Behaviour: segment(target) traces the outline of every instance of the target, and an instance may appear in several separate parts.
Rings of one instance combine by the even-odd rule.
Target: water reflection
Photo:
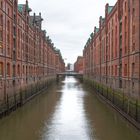
[[[74,78],[72,77],[67,77],[63,81],[53,86],[42,94],[38,96],[21,108],[14,112],[9,116],[1,120],[0,121],[0,140],[126,140],[140,140],[140,136],[139,132],[135,130],[132,126],[117,113],[112,109],[100,101],[95,95],[92,90],[85,87]]]
[[[75,78],[67,77],[65,81],[64,80],[64,85],[62,89],[62,95],[60,100],[57,105],[55,109],[55,112],[51,120],[46,122],[46,125],[43,132],[45,132],[42,139],[45,140],[51,140],[55,139],[66,140],[86,140],[90,139],[88,134],[89,132],[88,127],[89,129],[89,124],[87,121],[85,114],[83,99],[85,95],[80,84],[79,85]]]

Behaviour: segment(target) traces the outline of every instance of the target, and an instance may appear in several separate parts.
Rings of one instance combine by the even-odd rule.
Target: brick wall
[[[55,62],[56,56],[56,51],[52,42],[50,38],[46,36],[46,31],[42,30],[41,25],[43,20],[40,12],[38,16],[37,14],[30,15],[31,8],[30,10],[27,0],[25,4],[18,4],[18,0],[9,1],[5,0],[1,0],[0,3],[0,101],[6,100],[7,96],[12,96],[18,93],[22,90],[31,85],[35,85],[38,82],[42,82],[47,79],[56,75],[56,66]],[[57,55],[57,59],[59,59],[58,67],[58,71],[64,71],[65,67],[64,61],[59,52]]]
[[[126,95],[136,98],[140,98],[140,82],[139,84],[140,76],[140,40],[139,42],[140,36],[140,1],[130,0],[118,0],[114,6],[109,6],[109,4],[106,4],[105,9],[105,17],[100,17],[99,24],[99,29],[95,27],[93,32],[86,44],[83,52],[84,62],[85,67],[84,72],[85,76],[92,78],[97,82],[99,82],[108,86],[116,89],[123,90]]]

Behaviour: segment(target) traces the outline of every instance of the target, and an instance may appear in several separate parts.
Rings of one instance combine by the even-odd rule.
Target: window
[[[0,62],[0,76],[4,75],[3,74],[3,64],[4,63]]]
[[[132,33],[135,34],[135,25],[133,25]]]
[[[122,80],[119,80],[119,88],[122,88]]]
[[[1,29],[0,31],[0,42],[4,41],[3,40],[3,33]]]
[[[8,16],[10,12],[9,11],[9,7],[8,10]]]
[[[14,36],[16,36],[16,28],[15,27],[13,28]]]
[[[110,76],[110,66],[108,66],[108,73]]]
[[[3,37],[3,33],[0,29],[0,49],[4,48],[3,47],[2,43]]]
[[[112,67],[112,77],[113,75],[113,65]]]
[[[115,76],[117,76],[117,65],[115,65]]]
[[[14,3],[14,11],[16,9],[17,5],[17,1],[15,0]]]
[[[16,48],[16,40],[15,39],[13,40],[14,48]]]
[[[125,48],[124,49],[126,54],[127,50],[127,32],[125,32]]]
[[[8,33],[7,36],[7,54],[10,55],[10,37]]]
[[[7,34],[7,45],[11,44],[10,43],[10,36],[11,35]]]
[[[114,43],[113,45],[114,41],[113,43],[114,39],[114,30],[112,30],[112,38],[111,42],[112,48],[112,59],[114,56]]]
[[[17,76],[16,75],[15,65],[13,65],[13,77]]]
[[[23,74],[25,74],[25,69],[23,65]]]
[[[3,11],[3,2],[1,0],[1,8]]]
[[[120,36],[120,48],[122,48],[122,36]]]
[[[132,79],[134,77],[135,69],[135,63],[132,63]]]
[[[124,69],[124,76],[127,76],[127,64],[125,64]]]
[[[26,75],[28,75],[28,67],[26,65]]]
[[[18,77],[20,74],[20,65],[18,65],[17,70]]]
[[[113,19],[112,18],[112,27],[114,23]]]
[[[120,24],[120,33],[122,33],[122,21]]]
[[[16,15],[14,13],[14,23],[16,23]]]
[[[10,32],[10,21],[8,19],[7,24],[7,31]]]
[[[125,30],[127,30],[127,16],[125,16],[125,20],[124,27],[125,25]]]
[[[4,51],[2,50],[3,46],[2,42],[3,40],[3,31],[2,27],[3,23],[3,17],[4,16],[0,15],[0,27],[1,25],[0,30],[0,53],[1,53]]]
[[[10,75],[10,65],[11,64],[7,63],[7,69],[6,73],[9,77]]]
[[[0,15],[0,26],[4,25],[3,24],[3,15]]]
[[[135,8],[133,8],[133,12],[132,13],[134,18],[135,16]]]
[[[11,35],[7,34],[7,54],[10,55],[10,36]]]
[[[132,83],[132,89],[134,90],[135,89],[135,85],[133,81]]]
[[[135,49],[135,43],[133,43],[132,50],[133,52]]]
[[[0,42],[0,53],[3,53],[3,49],[2,42]]]
[[[127,3],[125,1],[125,13],[127,8]]]
[[[132,0],[132,4],[134,5],[135,4],[135,0]]]

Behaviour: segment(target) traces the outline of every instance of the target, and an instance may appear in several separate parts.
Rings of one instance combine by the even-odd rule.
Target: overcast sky
[[[73,63],[75,62],[78,55],[82,55],[82,52],[85,44],[91,33],[94,29],[94,25],[98,27],[99,19],[99,17],[102,16],[104,17],[105,13],[105,4],[109,2],[109,5],[115,5],[115,4],[117,0],[27,0],[29,1],[29,5],[33,12],[37,13],[37,15],[40,11],[44,20],[43,23],[43,29],[45,29],[55,45],[55,47],[59,48],[66,63]],[[19,0],[20,5],[21,4],[25,3],[26,0]]]

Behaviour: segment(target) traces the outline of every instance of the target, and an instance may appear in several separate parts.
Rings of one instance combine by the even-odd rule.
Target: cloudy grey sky
[[[109,5],[115,5],[115,4],[117,0],[27,0],[29,1],[29,5],[33,12],[37,13],[41,12],[44,20],[43,23],[43,29],[45,29],[55,45],[55,46],[61,50],[63,58],[64,58],[66,63],[73,63],[75,62],[78,55],[82,55],[82,52],[85,44],[90,34],[94,30],[94,26],[98,26],[99,20],[99,16],[104,16],[105,14],[104,9],[105,11],[105,4],[109,2]],[[19,3],[25,3],[25,0],[19,0]]]

